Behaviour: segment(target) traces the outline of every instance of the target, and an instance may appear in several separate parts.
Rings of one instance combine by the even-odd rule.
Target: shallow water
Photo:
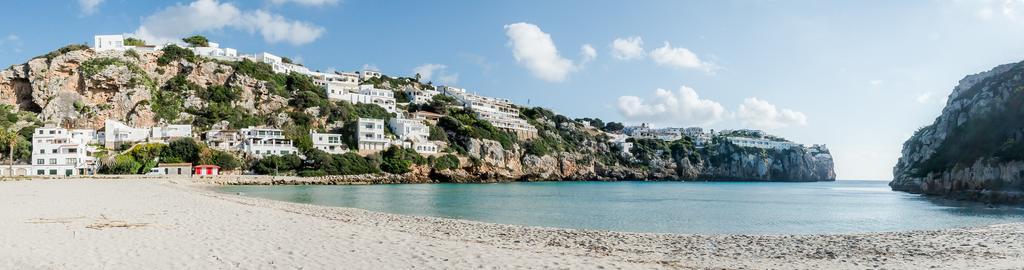
[[[399,214],[444,217],[498,223],[566,228],[611,230],[633,232],[677,233],[780,234],[842,233],[936,229],[1024,221],[1024,208],[1014,207],[989,208],[982,204],[946,201],[917,195],[891,191],[884,181],[837,181],[802,183],[727,182],[555,182],[487,184],[420,184],[352,186],[218,186],[218,191],[292,202],[349,207]]]

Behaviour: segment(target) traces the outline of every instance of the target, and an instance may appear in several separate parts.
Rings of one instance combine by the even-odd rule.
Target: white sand
[[[37,180],[33,181],[0,182],[0,269],[288,269],[537,268],[579,269],[611,268],[814,269],[853,269],[876,268],[903,269],[943,268],[948,269],[1024,269],[1024,223],[953,230],[847,235],[762,236],[642,234],[513,226],[436,218],[393,215],[354,209],[306,205],[214,193],[180,181],[176,184],[165,180]]]

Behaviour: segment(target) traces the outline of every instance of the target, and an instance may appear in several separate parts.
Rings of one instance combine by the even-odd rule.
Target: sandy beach
[[[7,269],[401,269],[532,268],[579,269],[913,269],[1024,269],[1024,223],[946,230],[838,235],[799,235],[785,236],[644,234],[515,226],[438,218],[395,215],[355,209],[297,204],[213,192],[188,180],[149,179],[145,180],[62,180],[0,181],[0,230],[0,268]]]

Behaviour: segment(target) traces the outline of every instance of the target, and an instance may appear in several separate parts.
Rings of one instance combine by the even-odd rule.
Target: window
[[[36,163],[37,165],[41,165],[45,164],[45,160],[43,159],[37,159]]]
[[[58,152],[58,149],[52,149],[52,153],[55,154],[59,153]]]
[[[45,149],[40,149],[39,152],[41,154],[45,154]]]
[[[70,148],[72,149],[68,149],[68,153],[76,153],[78,152],[77,150],[79,149],[75,148]]]
[[[49,175],[57,175],[57,171],[56,169],[53,169],[49,170]]]
[[[71,165],[73,165],[78,163],[78,159],[76,158],[67,158],[66,160],[66,164]]]
[[[43,170],[37,170],[36,175],[45,175],[45,171]],[[42,133],[41,131],[40,133]]]
[[[53,158],[49,159],[49,164],[54,165],[58,164],[57,163],[57,159],[56,158]]]

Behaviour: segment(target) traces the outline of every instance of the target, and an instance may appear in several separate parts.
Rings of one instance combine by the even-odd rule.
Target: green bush
[[[407,151],[398,146],[394,145],[382,152],[382,160],[381,169],[385,172],[396,174],[403,174],[411,171],[410,166],[415,162],[422,160],[424,158],[414,151]]]
[[[161,50],[163,53],[157,60],[158,66],[164,66],[174,61],[181,60],[185,60],[192,63],[197,63],[197,57],[191,50],[184,48],[172,44],[165,47]]]
[[[144,40],[128,37],[130,38],[125,38],[123,41],[123,45],[128,46],[145,46],[146,42]]]
[[[457,156],[448,154],[435,159],[434,160],[432,166],[433,169],[437,170],[456,169],[461,168],[460,162]]]
[[[193,47],[208,47],[209,45],[209,41],[206,37],[199,35],[193,35],[195,36],[188,37],[181,40]]]
[[[49,61],[58,56],[65,54],[69,52],[81,50],[85,50],[91,48],[86,44],[73,44],[62,47],[56,50],[43,55],[38,56],[32,58],[45,58]]]
[[[204,153],[198,164],[207,165],[215,165],[219,166],[221,170],[228,171],[237,169],[241,167],[241,161],[232,154],[227,152],[211,149],[207,149]]]
[[[180,138],[172,141],[160,152],[160,158],[161,162],[170,163],[181,163],[179,162],[195,163],[199,162],[201,147],[193,138]]]
[[[341,155],[333,155],[334,160],[339,169],[339,174],[347,175],[379,173],[380,169],[369,158],[365,158],[353,152],[348,152]]]

